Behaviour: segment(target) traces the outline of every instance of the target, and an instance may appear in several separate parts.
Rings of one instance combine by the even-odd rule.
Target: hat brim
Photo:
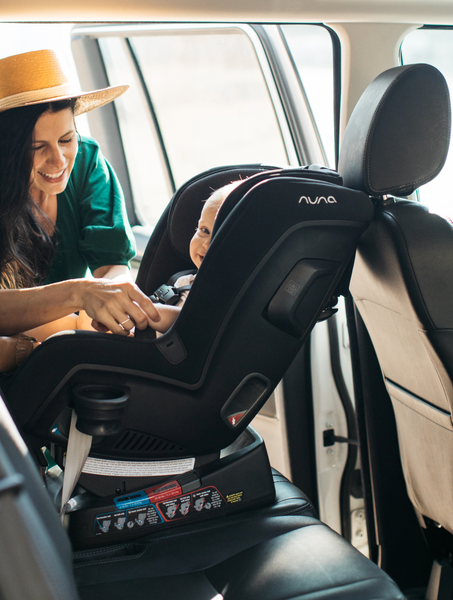
[[[75,114],[76,116],[80,115],[107,104],[122,95],[130,86],[126,84],[122,85],[113,86],[90,92],[83,92],[55,97],[46,98],[31,102],[25,102],[13,107],[6,108],[0,111],[16,108],[64,100],[76,98],[77,102],[75,106]]]

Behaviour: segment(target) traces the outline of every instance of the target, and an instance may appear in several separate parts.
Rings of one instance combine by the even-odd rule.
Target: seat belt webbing
[[[90,451],[92,440],[92,436],[82,433],[76,428],[77,416],[74,410],[72,412],[66,457],[62,490],[60,517],[63,524],[67,506],[67,504],[76,485]]]

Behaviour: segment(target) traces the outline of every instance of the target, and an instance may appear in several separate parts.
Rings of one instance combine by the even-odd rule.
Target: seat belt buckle
[[[153,295],[157,300],[159,302],[165,304],[172,305],[176,305],[180,298],[180,294],[176,293],[173,287],[166,284],[163,284],[155,291]]]

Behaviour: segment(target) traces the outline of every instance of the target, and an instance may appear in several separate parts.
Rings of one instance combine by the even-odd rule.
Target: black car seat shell
[[[445,162],[450,138],[450,100],[445,79],[433,66],[418,64],[392,69],[377,78],[359,102],[345,133],[339,167],[346,184],[365,191],[376,198],[376,215],[360,242],[351,283],[353,297],[373,343],[395,414],[402,465],[409,497],[418,514],[431,519],[453,533],[451,502],[453,491],[452,463],[453,449],[452,409],[453,405],[453,350],[451,296],[453,291],[451,270],[453,241],[453,229],[449,221],[429,212],[426,207],[410,200],[386,197],[407,195],[436,176]],[[375,155],[381,156],[376,171]]]

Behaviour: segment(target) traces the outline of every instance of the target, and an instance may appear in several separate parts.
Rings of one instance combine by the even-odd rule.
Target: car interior
[[[114,85],[130,68],[147,109],[170,198],[151,211],[135,201],[140,186],[130,164],[138,160],[128,145],[140,131],[120,101],[104,108],[87,122],[120,177],[138,246],[135,282],[150,297],[177,273],[194,272],[188,248],[204,202],[213,190],[241,179],[217,213],[211,245],[178,318],[168,332],[158,337],[150,327],[129,337],[86,331],[62,332],[43,342],[0,386],[0,599],[82,599],[295,600],[373,599],[444,600],[453,598],[453,521],[451,514],[452,384],[449,264],[453,222],[419,201],[428,185],[436,195],[449,196],[446,176],[451,129],[450,72],[428,63],[416,45],[405,53],[403,37],[426,30],[441,37],[453,24],[447,1],[417,2],[413,11],[399,0],[391,7],[381,0],[355,8],[354,3],[245,3],[241,6],[196,1],[142,5],[134,0],[127,6],[99,1],[74,7],[5,5],[5,21],[57,21],[72,23],[72,51],[82,86]],[[171,98],[147,81],[160,76],[143,59],[154,50],[168,71],[166,38],[207,38],[212,29],[217,45],[240,44],[236,28],[248,34],[263,71],[285,151],[254,162],[235,148],[223,163],[181,155],[193,171],[169,168],[177,162],[160,97]],[[291,26],[322,27],[332,44],[332,119],[310,107],[312,88],[322,87],[317,70],[296,73]],[[273,138],[271,128],[245,130],[244,137]],[[186,122],[195,102],[188,91],[181,117]],[[321,123],[324,115],[331,130],[330,151]],[[206,125],[193,117],[195,130]]]

